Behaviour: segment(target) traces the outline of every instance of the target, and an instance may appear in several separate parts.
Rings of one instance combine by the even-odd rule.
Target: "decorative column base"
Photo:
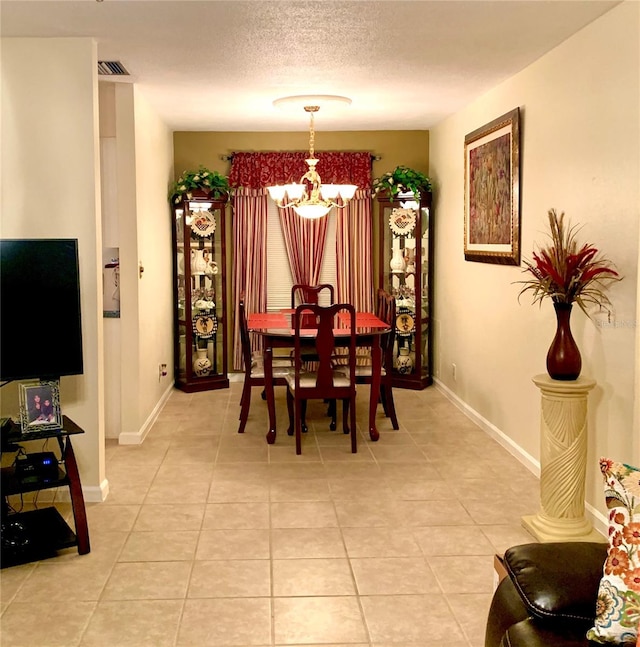
[[[605,542],[606,540],[600,533],[593,529],[591,522],[585,518],[579,519],[554,519],[549,517],[542,512],[537,514],[522,517],[522,526],[539,541],[543,543],[550,542],[573,541],[596,542]]]
[[[523,527],[541,542],[570,541],[605,541],[601,534],[594,530],[590,521],[584,517],[584,507],[587,445],[587,396],[597,383],[593,380],[581,377],[576,380],[565,381],[552,379],[546,373],[533,378],[534,383],[540,388],[542,395],[542,405],[540,434],[541,444],[541,467],[540,488],[541,510],[535,515],[522,517]]]

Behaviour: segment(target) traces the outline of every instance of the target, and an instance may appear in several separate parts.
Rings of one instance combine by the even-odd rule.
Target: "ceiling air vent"
[[[129,76],[129,73],[123,65],[118,61],[98,61],[98,74],[108,76]]]

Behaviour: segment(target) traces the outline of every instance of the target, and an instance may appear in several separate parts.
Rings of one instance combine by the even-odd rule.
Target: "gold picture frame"
[[[464,151],[465,212],[464,217],[464,254],[467,261],[515,265],[520,265],[520,110],[516,108],[465,136]]]

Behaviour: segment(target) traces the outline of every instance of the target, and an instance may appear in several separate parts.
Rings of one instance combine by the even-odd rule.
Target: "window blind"
[[[270,199],[268,203],[267,226],[267,311],[276,311],[282,308],[289,308],[291,304],[291,290],[293,282],[277,205]],[[336,249],[336,221],[334,209],[326,216],[329,220],[324,253],[320,276],[320,283],[329,283],[337,289]],[[322,294],[319,301],[320,305],[329,305],[328,295]]]

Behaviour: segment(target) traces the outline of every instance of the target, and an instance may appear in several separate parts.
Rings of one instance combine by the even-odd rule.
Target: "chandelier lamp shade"
[[[300,217],[313,219],[323,217],[334,207],[343,209],[353,197],[357,188],[357,185],[322,184],[321,178],[316,169],[318,161],[314,154],[315,135],[314,126],[314,115],[319,109],[319,105],[307,105],[303,108],[310,116],[309,156],[305,161],[308,167],[307,172],[303,175],[298,183],[294,183],[267,187],[270,196],[280,208],[292,207]]]

